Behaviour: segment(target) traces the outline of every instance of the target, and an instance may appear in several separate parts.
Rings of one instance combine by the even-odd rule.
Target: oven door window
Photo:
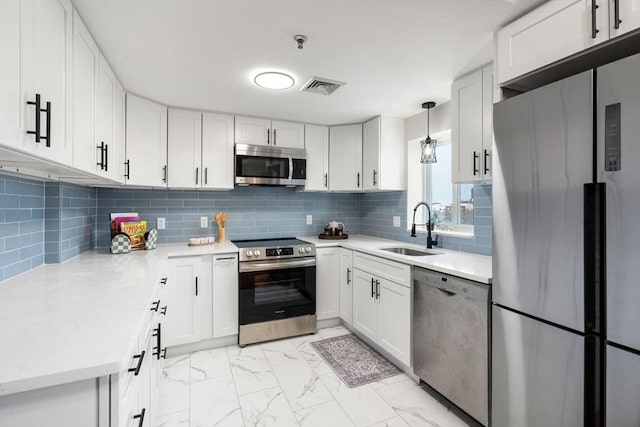
[[[241,325],[286,318],[315,313],[315,267],[306,267],[304,268],[294,268],[240,273],[240,302],[239,313]]]
[[[265,157],[240,155],[236,157],[236,176],[250,178],[264,178],[285,179],[289,178],[289,158]]]

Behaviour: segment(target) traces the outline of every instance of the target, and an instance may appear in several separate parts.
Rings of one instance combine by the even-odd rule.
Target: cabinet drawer
[[[388,260],[387,259],[356,252],[354,252],[353,259],[353,267],[363,270],[375,275],[397,283],[407,287],[410,287],[411,266]]]

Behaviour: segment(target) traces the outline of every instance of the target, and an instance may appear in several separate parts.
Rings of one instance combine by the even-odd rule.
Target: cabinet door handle
[[[167,277],[163,277],[162,279],[161,277],[160,284],[164,285],[166,284],[168,279]]]
[[[376,285],[376,299],[379,299],[380,295],[380,284],[379,280],[377,280],[375,281]]]
[[[328,188],[328,173],[325,173],[324,176],[324,184],[325,188]]]
[[[270,129],[267,129],[267,144],[270,145]]]
[[[130,160],[126,160],[125,163],[125,172],[124,176],[128,181],[130,178]],[[166,281],[165,282],[166,284]]]
[[[208,169],[206,166],[204,169],[204,184],[207,185],[208,181]]]
[[[101,167],[99,168],[104,171],[104,155],[105,157],[104,149],[104,145],[105,147],[104,141],[101,141],[100,145],[95,146],[100,150],[100,162],[95,164]]]
[[[195,295],[198,296],[198,278],[196,275],[195,280]]]
[[[52,112],[51,103],[47,102],[45,111],[47,115],[46,124],[46,136],[41,136],[41,139],[46,139],[46,147],[51,147],[51,116]]]
[[[160,314],[165,315],[166,315],[167,311],[167,307],[169,306],[166,305],[161,308]]]
[[[473,174],[474,176],[480,172],[476,165],[477,165],[477,161],[479,158],[479,156],[476,151],[473,151]]]
[[[167,169],[167,165],[164,165],[163,168],[163,176],[162,181],[165,183],[167,183],[167,177],[168,173]]]
[[[273,129],[273,144],[275,147],[276,143],[276,129]]]
[[[374,286],[374,278],[371,278],[371,297],[373,298],[375,297]]]
[[[104,166],[105,164],[104,170],[107,171],[108,171],[108,146],[109,148],[108,144],[105,144],[105,159]]]
[[[35,97],[35,101],[27,101],[27,105],[35,105],[35,131],[27,131],[27,134],[31,134],[35,135],[35,142],[40,144],[41,136],[41,94],[36,93]]]
[[[235,257],[220,257],[215,259],[218,261],[227,260],[235,260]]]
[[[138,360],[137,366],[134,368],[129,368],[128,371],[130,372],[134,372],[134,376],[140,375],[139,374],[146,351],[144,350],[138,355],[134,355],[133,358]]]
[[[162,350],[162,354],[161,357],[162,359],[166,359],[167,346],[166,348],[165,346]]]
[[[484,149],[484,174],[488,174],[490,169],[489,169],[487,160],[489,156],[489,153],[487,149]]]
[[[615,30],[620,28],[620,23],[622,23],[622,20],[620,20],[620,9],[619,0],[614,0],[614,26]]]
[[[195,184],[198,185],[198,181],[199,169],[200,168],[196,167],[195,174]]]
[[[595,39],[599,31],[596,27],[597,23],[596,18],[596,10],[599,6],[596,4],[596,0],[592,0],[591,9],[591,17],[592,35],[591,33],[592,39]]]
[[[360,186],[360,174],[358,171],[357,176],[357,188],[361,187]]]
[[[349,284],[351,283],[351,279],[350,274],[351,276],[351,269],[349,268],[347,268],[347,272],[346,283]]]
[[[144,419],[146,411],[146,408],[143,408],[139,414],[133,416],[133,419],[138,419],[138,427],[142,427],[144,424]]]
[[[377,181],[376,176],[377,176],[377,172],[374,168],[373,173],[373,186],[376,186],[377,185]]]
[[[158,312],[159,308],[160,300],[157,300],[152,303],[151,311]]]

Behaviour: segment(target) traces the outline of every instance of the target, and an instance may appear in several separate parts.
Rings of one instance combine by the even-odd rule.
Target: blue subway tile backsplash
[[[228,212],[226,239],[233,240],[291,236],[313,236],[321,232],[325,224],[334,219],[345,223],[348,233],[365,235],[423,244],[425,239],[423,235],[413,239],[408,234],[406,215],[407,193],[403,191],[359,194],[331,193],[307,193],[281,187],[239,187],[229,192],[163,190],[159,189],[95,188],[58,182],[46,182],[0,173],[0,282],[42,264],[63,262],[85,251],[110,245],[109,212],[138,212],[142,218],[148,221],[148,228],[155,228],[157,218],[165,217],[166,229],[159,231],[159,243],[184,243],[191,237],[217,235],[217,227],[213,218],[214,213],[222,211]],[[492,243],[491,208],[492,204],[491,185],[474,185],[474,211],[475,237],[471,239],[440,237],[441,247],[490,255]],[[401,216],[401,228],[393,227],[392,216]],[[207,228],[200,228],[200,216],[208,217]],[[306,225],[306,215],[313,215],[313,224]]]

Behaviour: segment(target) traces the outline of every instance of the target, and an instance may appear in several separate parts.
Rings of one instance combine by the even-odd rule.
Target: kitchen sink
[[[406,247],[389,247],[387,248],[379,248],[382,250],[399,254],[410,256],[421,256],[438,255],[441,253],[432,251],[415,249]]]

